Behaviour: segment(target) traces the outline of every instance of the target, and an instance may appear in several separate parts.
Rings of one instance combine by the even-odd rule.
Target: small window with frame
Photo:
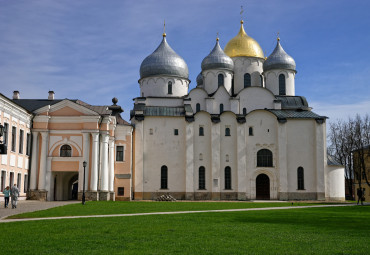
[[[120,196],[124,196],[124,187],[118,187],[118,190],[117,195]]]
[[[231,134],[230,127],[226,127],[225,130],[225,136],[231,136]]]
[[[205,127],[201,126],[199,128],[199,136],[204,136],[204,128]]]
[[[253,132],[253,127],[249,127],[249,136],[253,136],[254,135]]]
[[[116,161],[118,161],[123,162],[124,160],[124,146],[117,146],[116,149]]]
[[[174,135],[177,136],[178,136],[179,132],[178,129],[174,129]]]

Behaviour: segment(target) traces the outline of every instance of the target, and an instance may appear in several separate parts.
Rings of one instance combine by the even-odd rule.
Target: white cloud
[[[328,117],[329,117],[328,122],[328,124],[334,122],[339,119],[347,120],[349,116],[350,117],[354,117],[357,113],[358,115],[363,116],[367,114],[370,114],[370,100],[366,100],[368,101],[364,101],[351,104],[335,104],[315,102],[310,103],[310,106],[313,107],[313,111],[316,113],[324,115]]]

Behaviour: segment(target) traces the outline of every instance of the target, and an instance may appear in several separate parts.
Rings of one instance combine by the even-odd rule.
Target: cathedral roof
[[[203,85],[203,77],[201,72],[200,72],[197,77],[196,79],[197,85],[198,86]]]
[[[301,96],[289,96],[277,95],[275,96],[277,100],[280,100],[282,109],[298,109],[305,110],[309,109],[308,103],[305,97]]]
[[[163,39],[161,43],[155,51],[150,55],[145,58],[140,67],[140,79],[152,76],[163,75],[176,76],[182,78],[188,79],[189,74],[187,65],[183,58],[178,55],[169,45],[166,40],[166,36],[167,35],[163,34]]]
[[[219,68],[226,69],[233,71],[234,65],[233,60],[228,56],[225,53],[220,47],[218,38],[217,37],[216,43],[213,49],[208,56],[206,56],[203,60],[201,64],[202,71],[208,70],[211,69],[215,69]]]
[[[264,72],[265,71],[273,69],[287,69],[291,70],[296,71],[296,64],[293,58],[286,53],[282,47],[280,43],[280,39],[278,38],[276,47],[275,48],[271,55],[267,58],[263,65]]]
[[[238,34],[233,38],[229,41],[225,47],[224,52],[230,57],[251,57],[264,58],[264,55],[262,49],[256,40],[246,34],[246,33],[243,26],[243,21],[241,21],[241,26]]]

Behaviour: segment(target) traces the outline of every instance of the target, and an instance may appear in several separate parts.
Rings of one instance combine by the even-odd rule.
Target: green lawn
[[[24,218],[47,217],[72,216],[93,215],[121,214],[132,213],[159,212],[186,211],[210,210],[229,209],[260,208],[267,207],[298,206],[312,205],[312,203],[294,202],[292,206],[292,202],[255,203],[251,202],[136,202],[130,201],[132,202],[94,201],[90,201],[83,205],[81,203],[68,205],[35,212],[20,214],[8,217],[9,218]],[[314,205],[321,204],[326,204],[324,203],[314,203]]]
[[[6,223],[0,224],[0,236],[3,243],[0,254],[154,254],[369,254],[370,248],[370,206],[348,206],[350,207],[308,208],[285,210],[210,213],[167,215],[156,215],[125,217],[95,218],[54,220]]]

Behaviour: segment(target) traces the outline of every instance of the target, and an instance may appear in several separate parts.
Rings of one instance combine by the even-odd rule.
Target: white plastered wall
[[[233,75],[232,72],[224,69],[213,69],[211,70],[207,70],[202,72],[204,81],[204,87],[208,94],[211,94],[215,92],[218,88],[218,75],[220,74],[224,75],[224,86],[227,92],[231,95],[232,79]]]
[[[205,90],[204,90],[200,88],[196,88],[192,90],[191,90],[188,96],[188,98],[191,98],[191,104],[194,114],[196,111],[196,104],[199,103],[200,105],[200,109],[201,111],[205,111],[206,109],[206,102],[205,98],[209,96],[208,95]]]
[[[185,169],[186,165],[185,161],[186,149],[185,119],[182,117],[156,117],[148,116],[142,121],[143,125],[143,147],[141,148],[143,151],[143,173],[142,171],[143,189],[144,192],[181,192],[185,191]],[[168,169],[168,189],[164,190],[160,190],[160,178],[161,168],[164,164]],[[174,129],[178,129],[178,136],[174,135]],[[151,136],[150,129],[154,132]]]
[[[288,140],[287,145],[288,188],[288,192],[298,192],[302,193],[307,192],[317,192],[317,184],[316,180],[317,176],[316,157],[315,158],[316,150],[315,127],[316,123],[314,119],[304,120],[306,119],[300,120],[289,119],[285,124],[287,127]],[[298,167],[303,167],[304,171],[304,190],[298,190],[297,183],[297,171]]]
[[[140,86],[140,96],[143,97],[153,96],[154,97],[179,97],[187,95],[188,91],[189,84],[189,80],[174,77],[166,76],[157,76],[153,77],[150,77],[139,80]],[[172,94],[168,94],[168,83],[172,81]]]
[[[279,95],[279,77],[280,73],[285,75],[286,83],[286,95],[291,96],[295,96],[295,72],[294,72],[290,70],[276,69],[274,70],[270,70],[264,73],[266,81],[266,88],[270,90],[274,95]]]
[[[195,120],[193,125],[194,129],[194,143],[193,141],[194,147],[194,153],[193,157],[194,161],[193,173],[194,177],[194,192],[211,192],[212,188],[212,156],[211,136],[212,128],[212,124],[209,113],[204,112],[200,112],[195,115]],[[199,167],[205,167],[206,179],[206,190],[199,190]],[[199,127],[203,127],[204,132],[204,136],[199,136]]]
[[[326,200],[335,200],[344,201],[345,199],[345,188],[344,171],[344,167],[342,166],[338,166],[326,165],[325,170],[325,196]]]
[[[268,90],[264,88],[258,87],[249,87],[244,89],[238,94],[237,98],[241,99],[239,100],[240,104],[239,113],[243,113],[243,108],[246,108],[248,113],[254,110],[259,109],[274,109],[274,102],[275,98],[273,94]]]
[[[254,86],[261,87],[260,75],[262,74],[263,70],[263,64],[264,60],[259,58],[245,57],[236,57],[232,58],[234,62],[234,93],[237,94],[244,88],[244,74],[248,72],[251,76],[251,86]]]
[[[266,174],[270,180],[270,199],[278,199],[277,195],[279,184],[278,180],[279,172],[278,152],[277,141],[277,123],[276,116],[263,110],[257,110],[247,115],[246,120],[246,135],[247,145],[246,149],[247,157],[247,181],[248,179],[246,195],[247,199],[256,199],[256,179],[259,174]],[[257,152],[262,149],[267,149],[271,151],[273,155],[273,167],[257,167]],[[249,127],[253,127],[253,136],[249,136]]]

